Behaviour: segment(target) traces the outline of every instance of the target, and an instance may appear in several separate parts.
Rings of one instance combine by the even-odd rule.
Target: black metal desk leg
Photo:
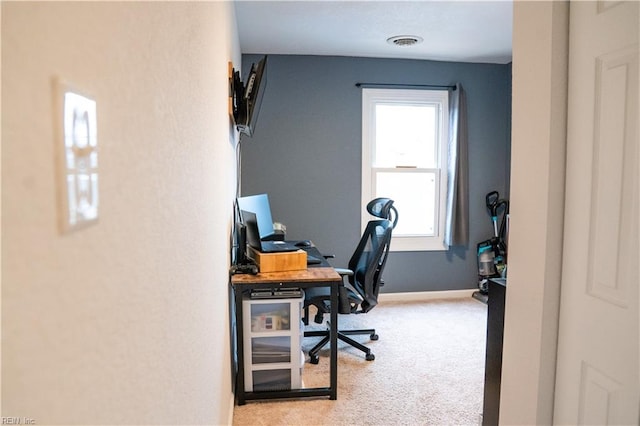
[[[244,348],[243,325],[243,314],[242,291],[239,286],[234,286],[235,300],[236,337],[236,344],[237,367],[236,378],[236,401],[238,405],[244,405],[246,401],[245,400],[244,366]]]
[[[337,336],[338,330],[338,309],[337,309],[339,301],[339,283],[333,281],[330,288],[331,290],[331,304],[332,308],[330,314],[330,390],[330,400],[337,400],[337,376],[338,352],[337,348],[338,342]]]

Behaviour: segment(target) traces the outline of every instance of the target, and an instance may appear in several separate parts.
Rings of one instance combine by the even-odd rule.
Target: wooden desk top
[[[333,267],[313,267],[303,270],[285,271],[281,272],[261,273],[256,275],[248,274],[240,274],[232,275],[231,280],[231,284],[253,284],[283,282],[318,282],[339,281],[343,280]]]

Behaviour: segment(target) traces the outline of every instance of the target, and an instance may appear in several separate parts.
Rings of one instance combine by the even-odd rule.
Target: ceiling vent
[[[406,47],[415,45],[420,43],[424,40],[419,36],[407,35],[403,35],[401,36],[396,36],[388,38],[387,41],[389,43],[401,47]]]

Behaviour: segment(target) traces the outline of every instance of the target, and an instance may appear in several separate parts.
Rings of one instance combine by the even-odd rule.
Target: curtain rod
[[[456,86],[454,85],[435,85],[413,84],[404,84],[382,83],[359,83],[361,82],[355,84],[356,87],[361,88],[368,88],[366,87],[375,88],[375,87],[382,88],[386,87],[391,88],[422,88],[445,89],[450,89],[455,90]]]

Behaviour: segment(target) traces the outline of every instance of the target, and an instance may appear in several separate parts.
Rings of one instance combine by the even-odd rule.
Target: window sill
[[[448,250],[448,246],[445,245],[440,237],[393,237],[391,242],[390,251],[396,252],[417,251],[444,251]]]

